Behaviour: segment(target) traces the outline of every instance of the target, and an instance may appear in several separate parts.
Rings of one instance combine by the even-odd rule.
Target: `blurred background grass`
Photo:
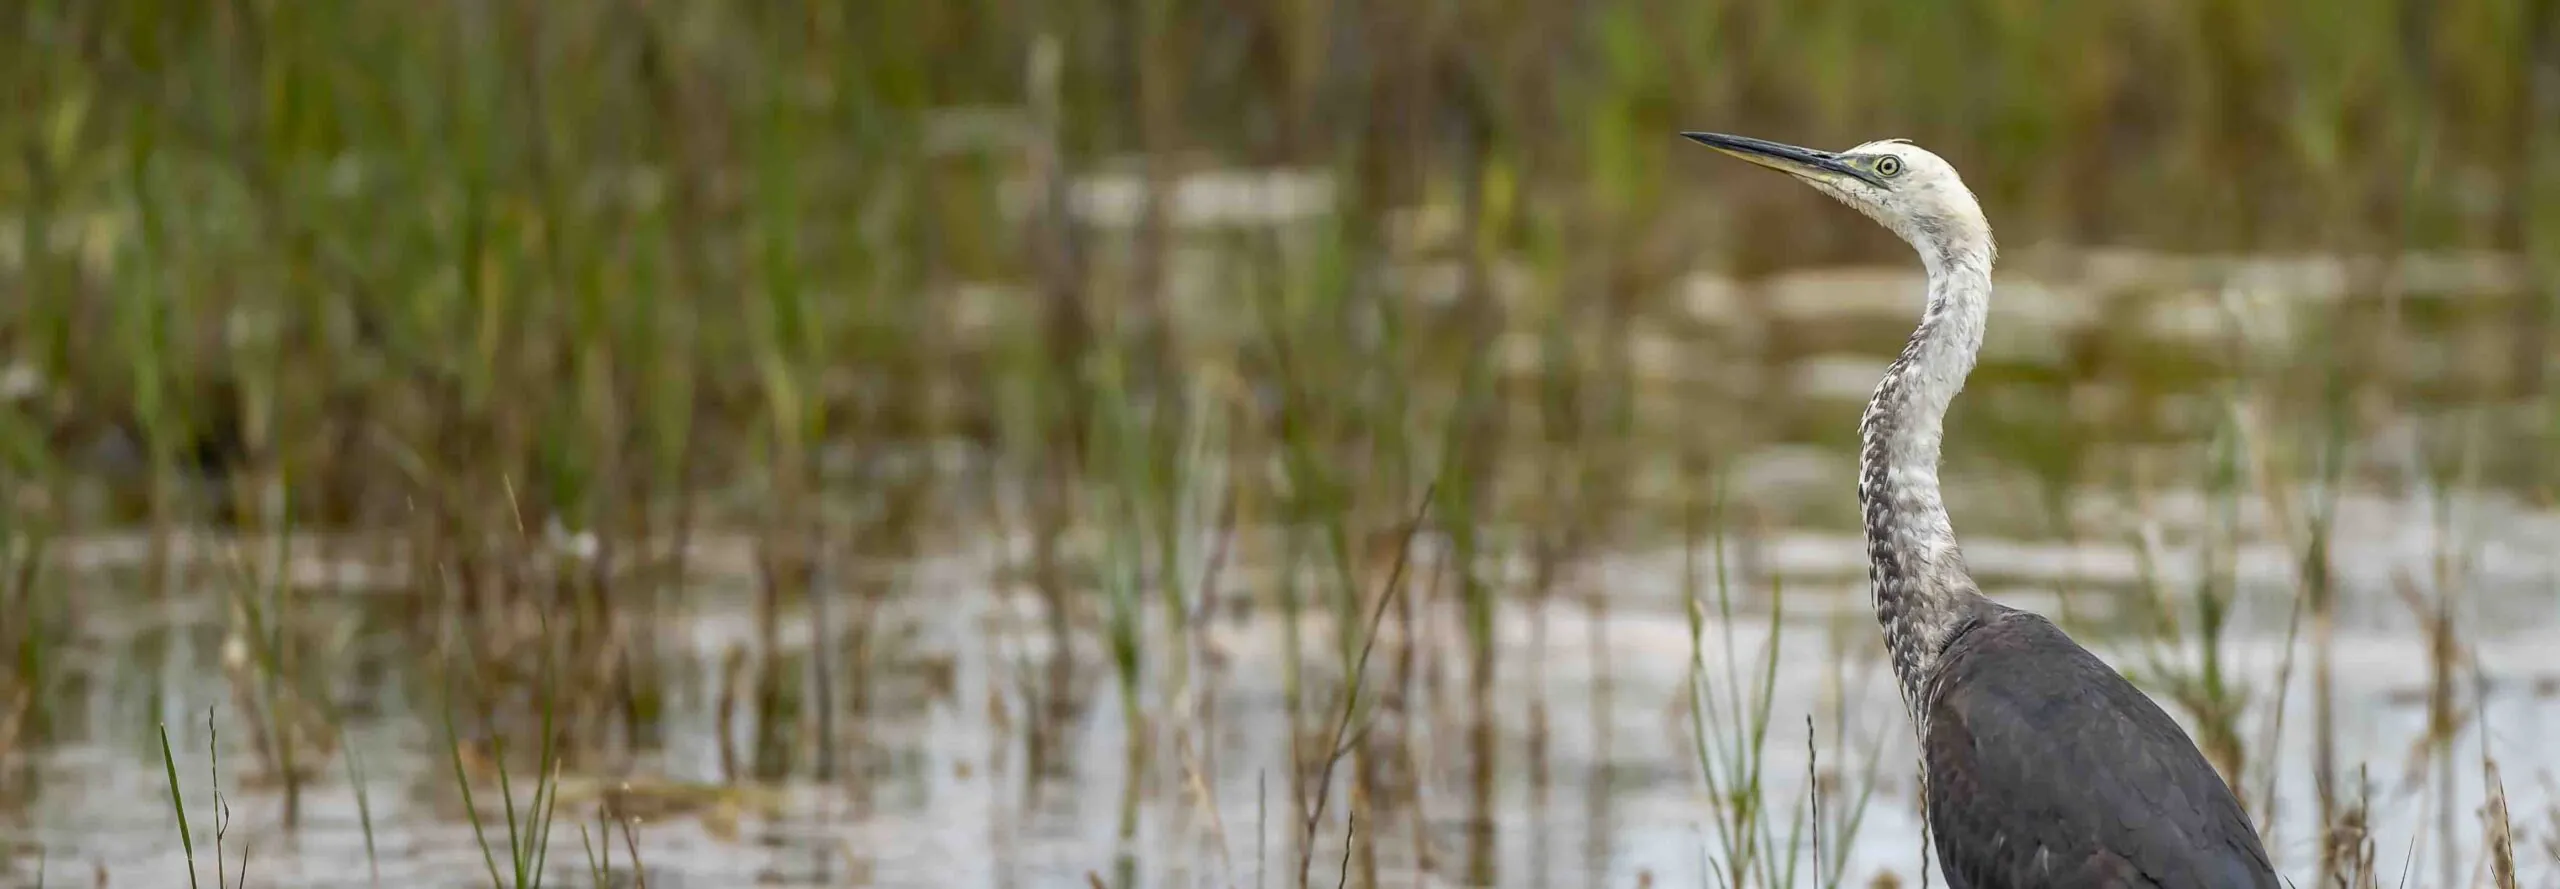
[[[687,488],[810,472],[817,442],[1063,437],[1045,422],[1081,423],[1058,390],[1155,390],[1185,356],[1163,323],[1200,250],[1286,242],[1255,267],[1213,270],[1215,309],[1280,325],[1222,358],[1248,389],[1286,377],[1325,397],[1346,386],[1419,388],[1489,330],[1406,312],[1374,272],[1389,256],[1426,252],[1462,259],[1475,292],[1495,261],[1523,273],[1531,307],[1474,319],[1485,327],[1624,326],[1701,265],[1750,275],[1810,263],[1898,259],[1899,246],[1786,189],[1682,151],[1673,131],[1714,126],[1827,145],[1910,135],[1960,162],[2013,250],[2046,242],[2251,252],[2465,246],[2547,258],[2560,234],[2551,13],[2535,2],[1885,2],[1326,3],[754,4],[29,3],[16,11],[0,200],[7,204],[13,474],[44,485],[118,456],[116,521],[176,496],[153,478],[203,469],[289,487],[302,523],[396,521],[419,492],[482,492],[511,476],[526,508],[586,527]],[[1336,187],[1282,239],[1219,235],[1219,214],[1289,213],[1250,193],[1150,199],[1183,175],[1233,167],[1322,170]],[[2547,299],[2521,301],[2515,382],[2539,390],[2549,325]],[[1554,398],[1604,424],[1611,381],[1554,361]],[[1351,325],[1399,313],[1394,351],[1360,341]],[[1055,417],[1002,422],[1006,392]],[[1062,181],[1123,171],[1118,191]],[[1054,76],[1036,76],[1042,40],[1054,41]],[[1103,354],[1135,361],[1125,375],[1095,368]]]
[[[395,612],[366,626],[430,633],[408,681],[480,701],[450,745],[560,719],[568,751],[652,749],[667,731],[660,646],[718,533],[739,538],[759,625],[752,742],[724,772],[827,777],[889,653],[870,623],[915,592],[860,568],[916,554],[940,528],[1015,540],[1005,575],[1036,596],[1054,655],[1022,689],[1035,774],[1049,724],[1078,708],[1076,649],[1108,665],[1131,724],[1184,722],[1230,528],[1277,527],[1282,540],[1238,558],[1284,569],[1235,593],[1282,612],[1336,615],[1331,673],[1287,672],[1289,718],[1341,728],[1387,605],[1388,558],[1424,497],[1448,547],[1476,703],[1493,694],[1500,612],[1544,603],[1579,559],[1648,541],[1802,526],[1851,529],[1845,470],[1790,483],[1766,455],[1807,444],[1844,463],[1861,379],[1824,390],[1806,358],[1886,354],[1908,322],[1901,285],[1798,273],[1905,262],[1905,247],[1794,185],[1700,154],[1674,134],[1704,128],[1829,147],[1908,136],[1956,162],[2000,231],[2010,267],[2052,286],[2003,290],[2068,319],[1987,360],[1952,429],[1950,471],[2030,492],[1965,506],[1968,533],[2105,538],[2073,510],[2084,489],[2280,492],[2338,476],[2374,437],[2415,418],[2418,463],[2547,506],[2553,490],[2552,313],[2560,303],[2560,16],[2548,0],[2173,0],[1765,0],[693,3],[23,2],[7,8],[0,96],[0,462],[10,560],[0,639],[13,649],[11,747],[76,732],[48,714],[85,688],[61,660],[91,611],[61,574],[65,542],[125,528],[145,531],[140,589],[218,589],[239,692],[286,776],[299,744],[335,749],[346,644],[291,619],[341,582],[296,579],[295,558],[394,565]],[[2247,774],[2228,678],[2205,671],[2181,715],[2224,722],[2216,761]],[[243,569],[188,567],[192,531],[261,535]],[[786,614],[815,624],[818,643],[786,660],[773,639]],[[2159,337],[2162,306],[2204,305],[2201,335]],[[2247,326],[2251,287],[2277,294],[2280,336]],[[2311,532],[2302,592],[2319,609],[2328,567]],[[2222,622],[2208,583],[2199,631]]]

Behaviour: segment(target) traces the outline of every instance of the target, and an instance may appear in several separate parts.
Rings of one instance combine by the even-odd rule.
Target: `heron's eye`
[[[1878,159],[1874,164],[1873,168],[1878,175],[1890,178],[1898,175],[1903,170],[1903,166],[1897,157],[1886,156]]]

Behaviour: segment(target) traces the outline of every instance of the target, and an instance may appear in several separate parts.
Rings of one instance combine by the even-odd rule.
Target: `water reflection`
[[[1821,270],[1750,282],[1693,275],[1672,317],[1632,332],[1629,433],[1585,445],[1631,481],[1626,527],[1554,560],[1525,532],[1478,568],[1502,602],[1476,627],[1440,536],[1427,535],[1402,596],[1365,574],[1358,602],[1284,606],[1325,583],[1291,576],[1286,530],[1188,528],[1200,551],[1238,552],[1193,625],[1167,629],[1161,604],[1139,610],[1137,672],[1117,672],[1089,528],[1050,537],[980,523],[880,522],[905,538],[852,541],[847,558],[794,567],[821,595],[784,600],[758,540],[704,533],[683,552],[686,573],[662,599],[560,599],[583,651],[619,657],[563,665],[557,822],[544,855],[554,885],[589,883],[592,861],[628,880],[635,846],[649,886],[1688,886],[1736,882],[1814,885],[1806,776],[1822,791],[1826,879],[1915,882],[1922,868],[1906,727],[1877,655],[1849,501],[1848,419],[1913,308],[1907,271]],[[2333,758],[2367,768],[2377,869],[2437,871],[2448,817],[2459,871],[2476,863],[2482,755],[2497,759],[2526,842],[2560,834],[2550,733],[2560,729],[2560,668],[2539,640],[2554,627],[2560,517],[2514,493],[2540,458],[2543,416],[2467,369],[2519,290],[2512,261],[2462,255],[2405,258],[2390,289],[2418,361],[2301,375],[2240,358],[2310,348],[2308,311],[2340,329],[2370,315],[2352,263],[2021,252],[1996,311],[1986,364],[1953,422],[1948,485],[1973,570],[1995,597],[2055,615],[2158,691],[2203,660],[2198,644],[2159,641],[2203,601],[2229,609],[2217,665],[2246,701],[2235,727],[2252,801],[2274,800],[2269,846],[2289,876],[2308,885],[2319,855],[2312,631],[2296,609],[2306,585],[2296,526],[2305,499],[2331,504]],[[22,724],[0,837],[15,882],[164,884],[184,871],[157,727],[166,725],[203,867],[219,852],[255,886],[481,886],[509,866],[507,808],[526,818],[543,723],[543,676],[526,669],[550,619],[530,609],[456,618],[447,599],[419,596],[412,542],[358,534],[279,541],[212,533],[61,540],[47,557],[67,611],[42,618],[63,639]],[[2281,396],[2343,377],[2351,385],[2418,395],[2381,408],[2340,487],[2201,488],[2176,470],[2317,420],[2316,399]],[[1736,452],[1723,481],[1737,519],[1682,541],[1695,491],[1679,441]],[[1341,719],[1338,692],[1366,632],[1329,618],[1375,613],[1378,630],[1354,719]],[[1496,343],[1502,372],[1536,380],[1553,341],[1520,331]],[[531,563],[579,570],[598,564],[596,541],[553,529]],[[1183,329],[1211,341],[1238,320],[1215,302],[1188,301]],[[2455,434],[2476,463],[2460,477],[2427,464]],[[984,479],[945,493],[945,514],[978,515]],[[1286,178],[1200,191],[1198,213]],[[477,652],[459,690],[430,651]],[[483,564],[433,575],[462,601]],[[291,598],[240,595],[242,564]],[[1107,217],[1120,191],[1096,186],[1078,206]],[[1732,816],[1756,806],[1766,833],[1735,836]],[[1429,266],[1400,270],[1426,298],[1442,275]],[[2449,743],[2425,743],[2449,710],[2466,719]],[[1693,648],[1690,601],[1731,593],[1706,610]],[[2269,397],[2235,400],[2216,394],[2244,378]],[[2526,855],[2524,883],[2553,878],[2552,863]],[[1759,750],[1741,792],[1732,750]],[[1554,467],[1522,458],[1496,472],[1535,476]]]
[[[839,781],[728,782],[721,736],[752,738],[754,714],[721,715],[726,653],[757,634],[750,597],[709,583],[667,639],[662,744],[608,769],[565,775],[549,857],[556,884],[579,885],[588,873],[586,841],[605,834],[623,871],[630,857],[600,811],[633,817],[650,886],[795,885],[956,886],[1272,886],[1296,884],[1302,822],[1292,764],[1309,756],[1308,720],[1288,717],[1282,634],[1268,610],[1230,610],[1203,633],[1194,719],[1173,719],[1182,698],[1150,672],[1127,709],[1107,671],[1086,668],[1050,774],[1028,774],[1026,673],[1045,663],[1029,594],[990,590],[998,559],[963,541],[907,570],[911,590],[885,607],[864,717],[846,726]],[[1485,696],[1470,689],[1449,590],[1417,586],[1410,624],[1391,620],[1371,680],[1391,701],[1354,736],[1305,860],[1317,884],[1540,886],[1701,885],[1720,845],[1689,726],[1690,633],[1678,606],[1682,552],[1628,552],[1578,571],[1548,606],[1504,609],[1494,625],[1500,668]],[[286,831],[279,777],[264,771],[224,668],[219,612],[209,607],[129,608],[138,595],[106,578],[87,597],[94,610],[22,784],[10,831],[11,873],[32,882],[41,862],[48,883],[160,884],[182,872],[153,725],[167,722],[204,861],[215,826],[205,710],[221,730],[224,852],[260,886],[350,885],[377,871],[383,885],[480,885],[488,871],[452,781],[454,764],[395,637],[356,639],[344,683],[346,747],[360,753],[374,849],[341,758],[314,769],[301,793],[300,828]],[[1859,763],[1876,755],[1875,793],[1845,857],[1849,883],[1918,872],[1907,737],[1850,586],[1790,585],[1762,776],[1782,845],[1808,772],[1803,727],[1813,717],[1832,806],[1860,786]],[[2478,750],[2499,758],[2519,819],[2549,810],[2550,732],[2560,731],[2559,682],[2536,637],[2548,628],[2548,585],[2505,577],[2470,597],[2506,619],[2463,640],[2494,681],[2480,704],[2488,734],[2463,737],[2454,801],[2460,813],[2479,806]],[[2403,619],[2379,614],[2345,621],[2338,644],[2339,757],[2372,768],[2376,835],[2402,839],[2425,829],[2434,779],[2403,780],[2427,721],[2421,697],[2431,654]],[[2308,762],[2301,666],[2287,667],[2284,614],[2258,613],[2226,649],[2227,667],[2259,684],[2292,669],[2284,737],[2252,755]],[[2298,880],[2308,874],[2313,838],[2306,769],[2284,768],[2271,844]],[[1718,683],[1729,654],[1747,675],[1769,624],[1754,606],[1729,627],[1709,624],[1705,656]],[[300,622],[382,627],[367,611],[400,606],[391,596],[312,598]],[[1328,630],[1312,623],[1299,635],[1310,674],[1333,671]],[[804,669],[811,626],[787,620],[779,631],[787,671]],[[2362,537],[2344,522],[2341,552],[2386,553],[2405,541]],[[2002,570],[2022,583],[2055,579],[2023,557]],[[1760,568],[1819,576],[1825,568],[1776,555]],[[476,794],[485,816],[504,819],[485,773]],[[2101,646],[2117,663],[2141,663],[2136,642]],[[1611,590],[1607,613],[1595,616],[1582,593]],[[2381,865],[2393,870],[2406,849],[2383,843]],[[2257,684],[2252,701],[2266,707],[2278,689]]]

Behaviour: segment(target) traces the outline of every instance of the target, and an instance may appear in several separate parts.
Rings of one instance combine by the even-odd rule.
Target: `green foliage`
[[[1002,393],[1026,369],[960,326],[960,284],[1047,275],[1036,255],[1053,232],[1010,211],[1028,184],[1021,121],[955,113],[1021,103],[1029,48],[1045,34],[1063,41],[1055,149],[1071,170],[1129,152],[1168,149],[1341,169],[1348,236],[1373,251],[1382,213],[1474,193],[1479,247],[1611,273],[1641,301],[1681,232],[1676,191],[1726,174],[1682,161],[1674,130],[1709,125],[1822,144],[1911,135],[1961,161],[2009,231],[2215,249],[2333,243],[2365,231],[2423,246],[2496,240],[2494,214],[2449,185],[2476,176],[2524,176],[2553,127],[2529,84],[2538,45],[2523,0],[2461,4],[2409,14],[2373,0],[2080,5],[2049,0],[1615,2],[1551,8],[1499,4],[1345,9],[1283,0],[1231,4],[1170,0],[1137,8],[1066,2],[1023,16],[970,4],[777,11],[736,4],[251,4],[221,13],[142,2],[27,4],[6,73],[24,88],[0,123],[0,205],[17,237],[0,272],[14,291],[0,344],[63,393],[29,421],[76,442],[123,428],[149,464],[130,485],[212,458],[295,475],[319,525],[401,514],[417,481],[439,489],[517,477],[535,514],[608,522],[614,499],[668,495],[705,479],[755,479],[835,433],[898,437],[980,428],[996,405],[931,392]],[[1167,252],[1093,231],[1071,276],[1101,345],[1135,334],[1164,296],[1138,292]],[[1116,41],[1135,32],[1186,75],[1157,88],[1164,110],[1150,122]],[[1281,371],[1328,395],[1363,352],[1337,329]],[[1336,326],[1377,315],[1368,295],[1324,286],[1295,310]],[[1385,344],[1445,355],[1468,349],[1473,332],[1437,325]],[[1778,261],[1839,249],[1795,234],[1746,238]],[[428,479],[361,471],[394,454],[416,459]],[[999,328],[1035,324],[1043,313],[992,307]],[[1462,362],[1402,369],[1456,385]],[[2536,203],[2524,231],[2560,230]]]

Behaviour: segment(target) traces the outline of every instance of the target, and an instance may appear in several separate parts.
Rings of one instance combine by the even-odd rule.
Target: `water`
[[[1635,529],[1572,560],[1544,598],[1527,596],[1528,567],[1506,562],[1493,632],[1496,681],[1478,704],[1457,594],[1434,558],[1417,563],[1409,607],[1392,609],[1365,693],[1393,704],[1356,735],[1385,791],[1349,826],[1354,763],[1335,771],[1307,862],[1311,882],[1420,886],[1697,886],[1724,864],[1716,800],[1699,763],[1687,598],[1728,583],[1734,607],[1704,621],[1710,760],[1746,742],[1728,709],[1777,639],[1759,778],[1781,850],[1805,794],[1810,716],[1829,834],[1851,885],[1921,877],[1910,738],[1865,610],[1862,550],[1847,516],[1847,422],[1911,309],[1906,271],[1824,270],[1746,285],[1703,273],[1682,283],[1676,319],[1635,331],[1636,436],[1738,436],[1699,420],[1699,394],[1775,386],[1736,447],[1731,494],[1753,510],[1722,542],[1679,539],[1674,507],[1637,498]],[[1300,864],[1292,745],[1326,748],[1324,716],[1290,717],[1287,644],[1268,565],[1241,556],[1221,599],[1178,650],[1152,622],[1134,708],[1126,708],[1095,631],[1078,629],[1074,702],[1046,729],[1034,696],[1049,658],[1042,602],[1020,578],[1025,540],[965,521],[931,531],[918,556],[831,565],[829,602],[860,602],[884,588],[858,672],[830,648],[850,708],[837,719],[835,780],[812,779],[810,721],[789,724],[798,765],[780,782],[727,781],[757,728],[728,659],[765,657],[747,541],[705,534],[683,595],[650,625],[662,671],[654,744],[629,757],[588,756],[567,773],[547,860],[555,884],[585,883],[591,838],[628,874],[622,833],[596,834],[600,807],[634,814],[649,886],[1295,886]],[[2099,252],[2056,261],[2023,249],[1996,310],[1984,368],[1951,430],[1950,497],[1973,569],[1995,597],[2060,616],[2113,663],[2151,679],[2201,662],[2200,647],[2152,633],[2158,601],[2192,622],[2196,589],[2225,578],[2234,602],[2220,667],[2248,697],[2239,725],[2254,782],[2277,762],[2271,850],[2289,876],[2308,885],[2316,856],[2309,632],[2294,622],[2299,560],[2263,490],[2213,491],[2182,481],[2231,405],[2213,394],[2247,374],[2223,347],[2236,339],[2273,356],[2310,347],[2305,319],[2369,314],[2348,267],[2324,260],[2155,257]],[[44,732],[23,741],[14,805],[0,826],[11,881],[168,885],[184,872],[156,730],[166,724],[206,878],[217,821],[210,750],[219,749],[224,861],[261,886],[482,886],[490,869],[458,794],[421,613],[396,566],[297,543],[290,629],[321,652],[345,734],[307,762],[297,828],[284,827],[285,795],[254,741],[242,690],[257,687],[217,567],[267,550],[210,533],[182,536],[179,560],[196,568],[165,602],[134,578],[147,548],[135,535],[69,540],[53,555],[76,612]],[[2437,820],[2450,811],[2461,880],[2478,883],[2482,755],[2500,764],[2528,886],[2560,878],[2542,843],[2558,841],[2560,670],[2543,641],[2560,625],[2560,517],[2520,498],[2505,470],[2452,478],[2422,465],[2451,428],[2473,428],[2484,465],[2508,468],[2542,439],[2495,434],[2529,412],[2475,386],[2477,346],[2517,287],[2504,260],[2450,255],[2407,262],[2393,309],[2409,316],[2412,359],[2394,384],[2423,391],[2350,445],[2357,464],[2336,511],[2335,753],[2344,768],[2369,767],[2379,872],[2438,884]],[[2443,774],[2421,756],[2435,652],[2423,621],[2449,595],[2462,665],[2454,689],[2467,716]],[[1319,714],[1343,672],[1336,628],[1318,615],[1297,627],[1307,714]],[[805,677],[813,629],[795,606],[772,634],[783,673]],[[2032,467],[2058,449],[2089,468],[2055,515]],[[505,814],[493,774],[468,764],[498,868],[507,869]],[[2100,337],[2130,369],[2085,375],[2068,367],[2072,337]],[[1079,212],[1116,220],[1124,190],[1105,182],[1078,194]],[[1507,373],[1538,373],[1537,341],[1501,343]],[[1188,331],[1222,330],[1211,302],[1176,300]],[[1184,199],[1188,216],[1230,221],[1211,187]],[[358,753],[374,846],[370,854],[345,751]],[[1638,449],[1633,478],[1667,474],[1667,447]],[[2084,431],[2058,444],[2021,440],[2068,417]],[[2306,422],[2281,402],[2253,421],[2281,431]],[[1833,821],[1872,786],[1854,838]],[[1230,183],[1239,195],[1300,186],[1283,177]],[[332,551],[397,554],[359,538]]]
[[[1121,836],[1132,734],[1110,683],[1097,676],[1067,728],[1062,768],[1034,782],[1026,774],[1020,671],[1042,656],[1027,593],[998,594],[991,546],[963,543],[911,565],[904,595],[882,624],[898,648],[845,757],[856,777],[719,790],[719,654],[755,636],[748,600],[714,583],[675,627],[664,747],[618,775],[573,775],[549,856],[558,881],[585,879],[579,823],[593,824],[598,790],[627,780],[661,808],[638,828],[650,885],[1084,886],[1089,872],[1116,882],[1122,862],[1147,885],[1283,885],[1295,878],[1288,792],[1290,722],[1282,708],[1280,631],[1269,613],[1216,618],[1202,638],[1201,717],[1186,721],[1190,756],[1148,755],[1128,837]],[[1702,884],[1701,860],[1718,848],[1687,715],[1691,637],[1680,607],[1684,554],[1674,549],[1626,553],[1587,564],[1545,608],[1507,608],[1498,621],[1497,770],[1488,811],[1473,798],[1462,645],[1455,620],[1428,620],[1415,636],[1422,657],[1399,723],[1373,728],[1410,739],[1421,795],[1370,826],[1383,885],[1456,885],[1471,866],[1497,886]],[[281,828],[282,800],[242,728],[211,607],[142,610],[129,592],[105,587],[69,666],[77,691],[53,741],[31,758],[31,795],[8,829],[17,879],[33,880],[39,851],[50,883],[163,884],[183,871],[152,725],[168,722],[203,861],[211,860],[206,708],[220,727],[229,860],[245,853],[253,886],[345,886],[369,874],[355,796],[334,759],[304,785],[301,828]],[[1763,781],[1785,816],[1804,794],[1806,716],[1820,721],[1821,769],[1854,786],[1867,751],[1879,752],[1874,798],[1846,857],[1851,883],[1918,872],[1908,736],[1852,583],[1791,585],[1773,689]],[[346,683],[374,713],[347,721],[348,745],[361,753],[383,885],[479,885],[487,870],[453,789],[449,754],[423,703],[388,673]],[[2371,766],[2383,872],[2397,872],[2409,838],[2431,831],[2435,780],[2401,780],[2424,729],[2429,653],[2408,617],[2352,583],[2336,649],[2340,761]],[[2517,821],[2547,833],[2554,748],[2537,740],[2560,730],[2560,665],[2543,653],[2552,615],[2547,551],[2534,582],[2516,554],[2489,559],[2468,600],[2500,620],[2467,622],[2463,642],[2493,683],[2480,707]],[[2260,705],[2246,721],[2250,755],[2283,761],[2273,850],[2297,879],[2308,879],[2312,851],[2305,666],[2295,664],[2282,740],[2266,747],[2264,702],[2285,657],[2282,585],[2244,572],[2243,624],[2224,654]],[[2374,516],[2392,504],[2364,499],[2343,510],[2341,546],[2349,576],[2383,576],[2421,551]],[[1770,620],[1757,603],[1707,626],[1710,681],[1749,680]],[[1846,568],[1855,541],[1798,535],[1764,542],[1771,568],[1814,579]],[[2466,730],[2455,750],[2458,835],[2474,840],[2482,735]],[[1980,562],[2020,579],[2038,572],[2033,546],[1985,540]],[[1314,857],[1326,883],[1338,869],[1344,775]],[[349,595],[296,618],[325,625],[385,606],[384,597]],[[2114,554],[2093,546],[2061,566],[2101,581]],[[357,639],[350,658],[396,660],[400,639]],[[1425,614],[1453,615],[1446,591],[1422,586],[1416,604]],[[1327,666],[1329,629],[1307,627],[1307,662]],[[2099,647],[2121,665],[2158,650],[2119,640]],[[1139,692],[1152,718],[1164,719],[1168,690],[1151,682]],[[2552,517],[2528,514],[2503,525],[2539,537]],[[809,627],[794,622],[779,636],[786,647],[805,651]],[[1597,620],[1581,599],[1604,589],[1611,609]],[[2527,885],[2552,869],[2527,855]],[[688,803],[671,785],[706,787]],[[495,817],[493,785],[478,790]]]

